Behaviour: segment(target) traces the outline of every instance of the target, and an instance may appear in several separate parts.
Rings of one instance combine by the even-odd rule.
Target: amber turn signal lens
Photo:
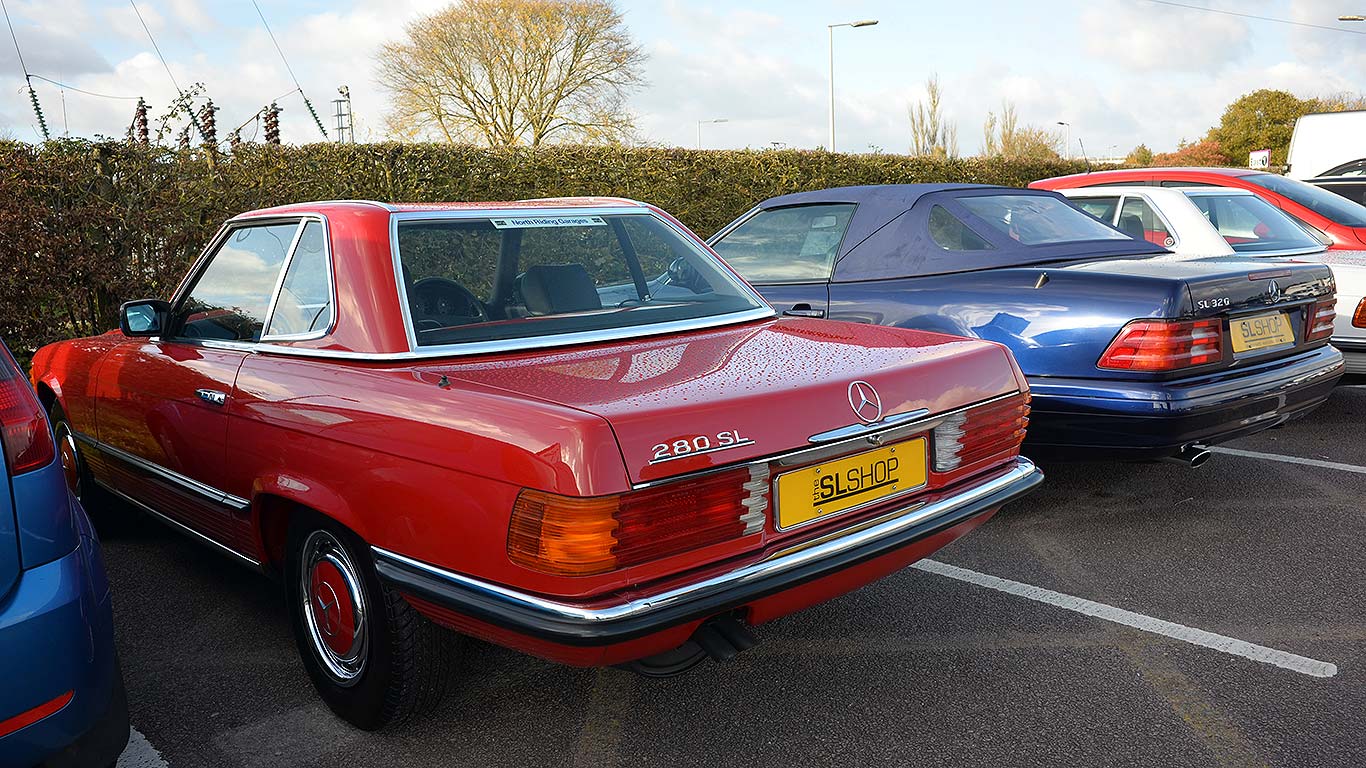
[[[1352,326],[1360,328],[1366,328],[1366,298],[1363,298],[1359,303],[1353,315]]]
[[[522,490],[514,504],[508,535],[508,555],[514,562],[539,571],[568,576],[582,576],[606,572],[615,569],[617,560],[612,550],[618,541],[613,534],[619,524],[615,517],[619,506],[617,497],[579,498],[561,496],[533,490]]]

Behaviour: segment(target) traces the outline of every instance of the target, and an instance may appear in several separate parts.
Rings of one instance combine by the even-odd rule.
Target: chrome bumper
[[[587,606],[551,600],[430,565],[378,547],[372,547],[379,575],[394,587],[468,616],[529,635],[571,645],[595,646],[625,641],[725,611],[839,571],[893,551],[1007,503],[1031,491],[1043,481],[1043,472],[1022,456],[1005,469],[955,495],[929,503],[917,502],[845,530],[792,546],[765,559],[693,583],[612,604]]]

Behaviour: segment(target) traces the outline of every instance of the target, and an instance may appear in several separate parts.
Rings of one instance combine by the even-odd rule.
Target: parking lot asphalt
[[[725,665],[708,662],[681,678],[648,681],[623,671],[570,669],[473,641],[466,643],[449,696],[434,715],[395,733],[360,733],[338,720],[318,701],[299,662],[279,587],[151,521],[138,519],[105,538],[105,553],[115,590],[116,629],[136,735],[120,766],[781,766],[846,765],[993,766],[1366,766],[1366,386],[1340,387],[1326,405],[1303,421],[1234,443],[1199,470],[1168,464],[1048,465],[1045,487],[938,554],[927,568],[910,568],[843,598],[757,629],[762,644]]]

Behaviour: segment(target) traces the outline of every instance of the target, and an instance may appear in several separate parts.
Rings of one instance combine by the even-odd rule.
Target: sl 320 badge
[[[741,436],[738,430],[732,429],[719,432],[714,435],[698,435],[681,437],[672,441],[653,445],[652,450],[653,457],[648,463],[652,465],[703,454],[715,453],[752,444],[756,441]]]

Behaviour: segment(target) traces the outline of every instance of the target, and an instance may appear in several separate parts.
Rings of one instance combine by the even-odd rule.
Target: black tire
[[[286,590],[294,634],[301,658],[318,693],[336,715],[359,728],[369,730],[397,727],[435,708],[446,690],[459,638],[427,620],[378,578],[368,547],[359,537],[325,517],[306,513],[293,516],[289,530]]]

